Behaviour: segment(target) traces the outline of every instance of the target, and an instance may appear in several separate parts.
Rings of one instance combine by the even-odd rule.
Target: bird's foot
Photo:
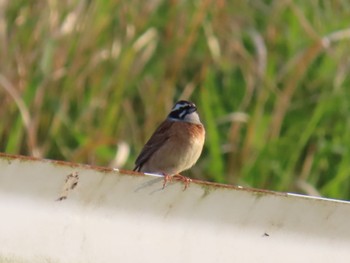
[[[163,183],[163,188],[161,189],[164,189],[167,183],[172,181],[172,176],[171,176],[167,174],[163,173],[164,178]]]
[[[176,174],[172,177],[180,181],[184,182],[184,189],[182,190],[186,190],[190,183],[191,181],[192,183],[192,179],[189,178],[181,175],[180,174]]]

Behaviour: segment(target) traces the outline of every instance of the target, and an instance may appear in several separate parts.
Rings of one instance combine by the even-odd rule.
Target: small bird
[[[197,161],[201,154],[205,139],[205,129],[199,118],[196,105],[190,101],[180,100],[175,104],[167,117],[159,126],[144,146],[135,163],[134,171],[160,174],[164,175],[163,189],[167,182],[176,177],[185,182],[185,190],[191,180],[179,174],[179,173],[192,167]]]

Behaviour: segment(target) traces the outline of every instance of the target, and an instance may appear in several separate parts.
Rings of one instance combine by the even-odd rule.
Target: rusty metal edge
[[[54,165],[61,166],[68,166],[74,168],[79,168],[90,169],[98,172],[109,173],[116,173],[125,175],[136,176],[146,176],[145,174],[129,170],[123,169],[106,167],[87,164],[75,163],[67,161],[47,159],[36,158],[36,157],[20,155],[4,153],[0,152],[0,158],[7,159],[25,161],[37,161],[50,163]],[[285,197],[292,197],[310,199],[315,199],[321,201],[328,201],[350,204],[350,202],[343,200],[327,198],[310,196],[299,194],[290,193],[284,192],[280,192],[262,189],[253,188],[212,182],[195,179],[192,179],[191,183],[197,184],[203,187],[208,187],[214,189],[229,189],[248,192],[258,195],[271,195]]]

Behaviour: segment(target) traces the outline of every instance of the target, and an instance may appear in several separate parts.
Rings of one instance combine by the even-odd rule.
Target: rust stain
[[[251,188],[239,186],[224,184],[211,182],[194,179],[193,178],[192,182],[203,186],[207,186],[219,189],[233,189],[233,190],[249,192],[260,195],[266,195],[264,194],[282,196],[287,196],[287,193],[277,192],[272,191],[268,190],[253,188]]]
[[[204,185],[202,186],[203,192],[203,193],[201,197],[202,198],[204,198],[210,194],[210,188],[208,186]]]
[[[69,192],[74,189],[77,186],[79,179],[78,171],[77,173],[76,171],[72,173],[67,175],[66,178],[62,191],[60,197],[55,201],[61,201],[67,199]]]
[[[117,173],[120,175],[145,176],[143,173],[138,172],[129,170],[121,169],[115,169],[108,167],[94,166],[96,165],[81,164],[64,161],[57,160],[41,159],[29,156],[15,155],[3,153],[0,153],[0,158],[7,159],[10,163],[12,160],[27,161],[37,161],[50,163],[54,165],[61,166],[68,166],[74,168],[82,168],[94,170],[99,172],[108,173]],[[224,189],[242,191],[247,192],[258,195],[260,197],[266,195],[273,195],[278,196],[289,197],[288,193],[276,192],[268,190],[244,187],[211,182],[194,179],[193,178],[191,184],[196,184],[201,186],[208,187],[213,189]],[[206,191],[205,196],[211,192]]]
[[[134,175],[139,175],[137,176],[143,175],[145,174],[141,173],[135,172],[122,169],[116,169],[109,167],[105,167],[86,164],[82,164],[74,163],[66,161],[59,160],[43,159],[38,158],[30,156],[17,155],[2,153],[0,151],[0,157],[1,159],[5,159],[9,162],[16,160],[23,162],[38,161],[46,163],[50,163],[56,166],[61,166],[75,168],[82,168],[91,169],[100,172],[106,173],[113,172],[117,172],[123,174]]]
[[[144,176],[146,175],[143,173],[138,172],[130,170],[120,169],[118,169],[118,171],[120,174],[129,175]]]

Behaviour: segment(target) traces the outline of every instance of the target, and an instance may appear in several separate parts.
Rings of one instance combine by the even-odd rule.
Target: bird
[[[175,177],[185,182],[185,190],[192,179],[180,175],[180,172],[187,170],[193,166],[197,161],[201,154],[205,140],[205,129],[200,120],[196,105],[191,101],[181,100],[175,103],[167,117],[158,127],[151,136],[142,149],[135,162],[135,167],[133,170],[138,172],[160,174],[164,175],[163,189],[168,181]]]

